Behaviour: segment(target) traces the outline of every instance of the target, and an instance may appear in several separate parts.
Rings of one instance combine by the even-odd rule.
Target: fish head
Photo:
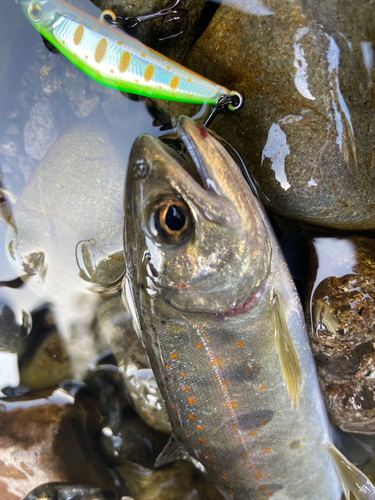
[[[54,2],[49,0],[16,0],[16,3],[20,5],[24,13],[33,26],[41,33],[45,27],[49,25],[53,22],[56,15],[56,10],[54,6]]]
[[[193,172],[171,148],[152,136],[143,135],[136,139],[130,154],[125,191],[125,208],[124,245],[128,271],[127,283],[132,287],[131,293],[134,300],[139,297],[166,305],[185,312],[229,313],[240,310],[251,302],[253,295],[259,292],[268,275],[270,267],[271,247],[267,230],[260,215],[258,202],[244,180],[238,167],[223,146],[215,138],[189,118],[181,116],[177,130],[189,153],[197,171]]]

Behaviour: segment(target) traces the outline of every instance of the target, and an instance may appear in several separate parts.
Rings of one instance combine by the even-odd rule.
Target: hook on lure
[[[206,129],[210,126],[216,116],[220,113],[224,113],[228,111],[235,111],[241,108],[243,103],[243,98],[241,94],[233,90],[229,95],[224,94],[220,96],[217,100],[215,105],[213,109],[209,115],[206,119],[203,125]]]
[[[176,6],[179,4],[180,0],[176,0],[172,6],[160,10],[154,13],[136,16],[125,17],[117,16],[112,10],[106,10],[102,12],[101,19],[106,21],[109,24],[127,32],[142,23],[159,18],[163,18],[163,24],[179,21],[183,21],[183,26],[180,31],[159,39],[161,41],[173,38],[182,35],[188,24],[187,13],[185,9],[176,9]]]

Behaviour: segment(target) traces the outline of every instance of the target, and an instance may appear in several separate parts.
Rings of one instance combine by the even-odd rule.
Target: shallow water
[[[80,131],[89,134],[87,126],[111,141],[111,145],[101,145],[102,152],[90,160],[96,161],[101,154],[106,155],[119,167],[110,182],[117,182],[116,197],[122,198],[122,180],[125,176],[127,158],[134,139],[144,132],[158,137],[166,132],[150,113],[151,103],[142,98],[133,100],[117,91],[104,88],[82,73],[61,55],[50,53],[44,45],[39,34],[30,26],[21,10],[12,4],[7,6],[10,21],[16,34],[9,55],[5,50],[1,57],[6,58],[7,75],[0,90],[2,95],[0,111],[0,150],[1,184],[10,212],[26,188],[35,187],[35,205],[40,209],[47,198],[54,198],[53,178],[46,170],[33,185],[32,176],[40,162],[47,169],[44,159],[50,149],[59,143],[60,138],[74,130],[73,137]],[[115,245],[100,250],[83,264],[72,254],[66,255],[59,237],[70,234],[72,240],[70,249],[82,242],[87,243],[87,253],[91,252],[90,241],[99,236],[87,234],[95,204],[104,212],[105,201],[111,201],[111,192],[91,190],[88,199],[85,186],[90,184],[90,168],[76,163],[89,154],[85,149],[80,157],[75,156],[74,151],[67,149],[66,154],[77,167],[76,189],[69,201],[55,219],[52,213],[45,239],[48,243],[46,268],[48,277],[40,284],[33,276],[28,283],[18,288],[0,287],[0,300],[13,310],[18,324],[25,324],[19,338],[27,337],[32,312],[49,304],[57,326],[72,359],[71,378],[82,380],[90,363],[109,349],[105,339],[99,337],[91,338],[93,320],[101,289],[95,288],[92,282],[88,263],[97,264],[106,252],[122,251],[116,244],[123,239],[121,228],[107,226]],[[303,301],[307,279],[309,260],[309,243],[316,236],[344,236],[351,233],[302,226],[280,219],[273,219],[274,225]],[[0,348],[0,389],[18,388],[20,382],[16,352],[24,354],[27,349],[34,351],[26,342],[20,350],[18,343]],[[0,282],[13,281],[20,276],[22,269],[12,267],[6,254],[6,248],[9,242],[9,227],[0,220]],[[21,499],[27,491],[27,486],[8,482],[9,500]],[[72,201],[75,195],[79,201],[85,198],[88,214],[81,227],[77,221],[77,204]],[[279,164],[281,160],[278,156],[272,164],[276,179],[285,190],[286,177]],[[307,94],[305,73],[300,65],[296,85],[302,95]],[[41,397],[32,406],[56,403],[60,394],[55,392],[50,396]],[[370,48],[366,44],[363,49],[366,66],[373,64]],[[61,170],[59,184],[65,179],[74,184],[76,177]],[[43,102],[47,104],[36,119],[32,114],[36,104]],[[272,159],[274,155],[268,142],[264,147],[264,156]],[[30,216],[26,234],[32,236],[34,219]],[[12,401],[1,408],[6,412],[19,406]],[[91,14],[98,17],[100,10],[90,4],[88,8]],[[122,203],[115,209],[118,219],[122,219]],[[200,493],[189,498],[205,498],[202,485]],[[33,241],[34,251],[38,250],[39,241]],[[362,464],[358,454],[352,459]],[[18,405],[24,407],[29,405],[21,400]],[[39,381],[35,384],[40,389],[45,389]],[[34,200],[33,193],[28,192],[29,200]],[[60,169],[68,168],[63,160]],[[5,15],[0,23],[8,23]],[[26,143],[24,134],[25,128],[28,132]],[[1,480],[7,484],[6,473]],[[77,0],[76,4],[82,6],[82,0]],[[114,282],[120,275],[112,275]],[[38,339],[37,331],[32,334]]]

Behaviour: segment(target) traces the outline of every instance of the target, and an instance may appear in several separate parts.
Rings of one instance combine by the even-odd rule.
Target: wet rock
[[[56,140],[59,134],[58,124],[59,116],[59,106],[51,99],[45,98],[33,105],[30,114],[30,118],[25,126],[24,137],[25,149],[28,155],[37,160],[41,160],[45,154]]]
[[[0,153],[1,153],[7,156],[18,156],[22,151],[22,143],[19,137],[11,135],[5,135],[1,138],[0,143]]]
[[[45,299],[66,304],[80,292],[90,290],[93,284],[105,287],[114,283],[123,274],[124,262],[122,251],[122,193],[125,164],[113,145],[109,136],[99,128],[85,123],[72,128],[56,142],[35,171],[14,209],[14,216],[17,232],[9,230],[8,238],[11,261],[19,274],[29,273],[28,286]]]
[[[317,366],[320,383],[328,412],[332,421],[342,429],[351,432],[375,434],[375,249],[375,240],[362,237],[350,238],[314,238],[313,265],[311,271],[311,283],[306,304],[306,314],[312,348]]]
[[[66,379],[72,378],[72,372],[71,361],[68,355],[65,343],[58,332],[53,315],[48,308],[44,308],[38,311],[34,311],[32,315],[32,329],[27,341],[28,347],[23,348],[24,352],[20,362],[20,384],[32,390],[39,390],[52,387],[56,387],[60,382]]]
[[[82,405],[74,403],[74,399],[62,391],[58,390],[35,399],[28,397],[14,399],[6,398],[0,400],[0,496],[2,500],[21,500],[36,487],[46,482],[66,482],[74,484],[84,484],[117,492],[114,476],[109,471],[97,453],[93,443],[92,431],[86,426],[86,415]]]
[[[373,56],[375,36],[374,26],[369,20],[375,18],[374,3],[369,0],[362,2],[359,9],[349,2],[331,1],[295,2],[269,0],[265,2],[231,0],[220,6],[212,21],[202,36],[196,43],[183,64],[214,81],[243,94],[245,101],[243,109],[236,113],[219,116],[211,127],[228,141],[242,156],[259,189],[262,201],[268,209],[286,217],[325,226],[349,229],[369,229],[375,227],[375,113]],[[186,110],[186,106],[173,105],[175,117]]]
[[[199,471],[190,463],[180,461],[166,468],[158,470],[151,470],[129,465],[124,465],[117,467],[117,471],[122,474],[129,486],[130,494],[138,500],[178,500],[223,500],[224,497],[220,494],[204,474]]]
[[[106,337],[118,361],[119,367],[123,375],[131,403],[144,422],[152,428],[165,433],[171,434],[171,426],[164,402],[158,387],[145,350],[135,331],[131,314],[125,310],[119,295],[109,298],[101,303],[97,312],[97,316],[101,330]]]
[[[187,52],[195,40],[199,20],[205,5],[205,0],[181,0],[175,8],[182,11],[185,17],[180,21],[175,21],[164,23],[162,19],[155,19],[140,24],[135,28],[129,31],[130,34],[140,40],[146,45],[174,60],[179,61]],[[150,14],[173,6],[175,0],[154,0],[146,2],[139,0],[134,1],[124,0],[91,0],[102,10],[109,9],[113,10],[117,15],[128,17]],[[181,31],[183,29],[183,33],[177,37],[169,40],[159,41],[161,39]],[[175,16],[169,16],[170,19]]]
[[[1,48],[0,69],[0,116],[2,116],[9,107],[9,91],[12,80],[11,76],[15,77],[15,67],[11,66],[16,49],[16,45],[20,43],[20,33],[25,27],[26,22],[22,19],[22,13],[19,12],[19,7],[12,2],[3,2],[2,9],[2,13],[0,21],[0,44]],[[12,18],[12,22],[8,21]]]
[[[101,436],[101,447],[110,463],[116,465],[120,465],[129,461],[147,468],[153,468],[156,459],[168,442],[169,435],[157,432],[148,427],[134,414],[129,410],[117,425],[113,427],[108,426],[102,429]]]
[[[10,304],[7,304],[2,296],[0,300],[0,350],[4,350],[12,352],[17,352],[20,342],[26,338],[31,329],[31,317],[28,312],[20,308],[16,311],[14,311]]]
[[[47,483],[36,488],[26,496],[24,500],[116,500],[116,495],[112,492],[97,488],[93,488],[89,486],[77,485],[71,485],[64,483]],[[122,497],[122,500],[126,500],[126,497]]]
[[[102,365],[89,369],[84,378],[86,384],[91,396],[97,401],[98,409],[102,417],[102,423],[116,429],[121,422],[124,411],[129,405],[126,395],[126,390],[122,373],[119,371],[117,366],[109,365]]]

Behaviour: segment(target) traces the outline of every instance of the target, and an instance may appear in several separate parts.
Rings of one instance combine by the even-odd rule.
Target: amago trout
[[[126,184],[125,223],[125,247],[128,269],[124,287],[125,299],[136,315],[142,337],[170,416],[174,434],[188,453],[203,464],[208,474],[228,499],[251,500],[270,498],[281,500],[338,500],[351,489],[357,499],[375,499],[375,489],[366,477],[340,454],[331,442],[330,429],[322,399],[298,295],[264,210],[245,182],[238,167],[218,141],[187,117],[179,119],[178,132],[190,154],[201,179],[191,174],[176,153],[153,137],[144,135],[137,139],[131,151]]]

